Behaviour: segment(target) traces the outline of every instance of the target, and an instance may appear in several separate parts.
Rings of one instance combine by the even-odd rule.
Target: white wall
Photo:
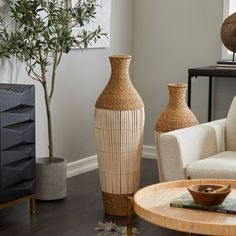
[[[133,0],[112,0],[111,35],[111,47],[106,49],[90,49],[82,51],[73,50],[69,55],[65,55],[58,71],[55,91],[52,105],[53,109],[53,126],[54,132],[55,154],[60,157],[66,158],[70,162],[96,154],[93,124],[93,113],[96,100],[110,77],[110,66],[108,56],[112,54],[133,54]],[[37,84],[36,91],[37,100],[36,104],[37,108],[36,112],[37,126],[36,132],[37,142],[37,156],[47,156],[47,137],[45,109],[41,87]],[[14,64],[11,66],[1,66],[1,82],[9,82],[11,78],[19,83],[32,83],[32,80],[28,79],[23,66]]]
[[[144,101],[146,110],[145,145],[154,145],[154,137],[153,132],[156,119],[162,110],[166,107],[168,100],[167,84],[171,82],[187,82],[187,68],[194,67],[212,65],[221,57],[221,42],[219,33],[222,21],[223,7],[223,0],[180,0],[176,1],[164,0],[112,0],[111,37],[111,49],[90,49],[83,52],[73,51],[64,57],[58,72],[53,108],[55,147],[56,155],[67,158],[69,162],[96,154],[93,124],[93,112],[96,99],[107,82],[110,75],[110,67],[108,59],[109,54],[121,54],[126,53],[133,54],[135,59],[134,72],[134,84]],[[214,102],[214,118],[220,118],[226,115],[230,102],[236,91],[236,80],[230,79],[216,79],[214,86],[215,95]],[[207,78],[203,78],[193,81],[193,87],[192,108],[200,122],[205,122],[207,118],[207,101],[208,87]],[[47,156],[47,133],[45,119],[45,112],[41,88],[37,85],[37,156]],[[1,82],[9,82],[11,71],[16,75],[12,75],[13,81],[17,77],[19,83],[33,83],[27,77],[23,68],[17,67],[15,63],[13,67],[1,66]]]
[[[214,65],[221,56],[221,42],[219,33],[223,15],[223,0],[180,0],[176,1],[164,0],[135,0],[135,45],[134,54],[135,58],[134,71],[134,83],[144,101],[146,110],[145,145],[154,145],[154,136],[153,132],[156,120],[162,110],[166,107],[169,97],[167,87],[167,83],[180,82],[187,82],[187,69],[191,67],[197,67],[210,65]],[[203,78],[193,81],[192,104],[192,108],[200,122],[207,121],[207,107],[208,85],[207,78]],[[220,107],[217,107],[217,116],[224,116],[225,112],[228,108],[229,98],[227,98]],[[222,85],[223,81],[216,82],[220,84],[216,89],[218,93],[224,94],[225,90],[228,85]],[[221,96],[222,101],[225,97]],[[224,109],[221,112],[222,105]]]

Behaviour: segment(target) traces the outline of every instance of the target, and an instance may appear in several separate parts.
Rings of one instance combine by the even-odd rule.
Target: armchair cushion
[[[226,120],[226,147],[228,151],[236,151],[236,98],[235,96],[231,104]]]
[[[225,151],[223,152],[222,152],[204,159],[193,162],[186,167],[186,176],[190,176],[195,179],[205,178],[216,179],[214,178],[231,179],[236,179],[236,152],[232,151]]]
[[[203,159],[221,152],[225,151],[225,119],[223,119],[183,129],[181,129],[165,133],[160,136],[160,153],[158,165],[161,167],[163,174],[163,181],[177,180],[186,178],[186,173],[185,168],[192,163],[199,160]]]

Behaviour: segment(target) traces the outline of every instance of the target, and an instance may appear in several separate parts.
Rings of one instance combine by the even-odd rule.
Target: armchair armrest
[[[226,119],[223,119],[187,128],[177,130],[170,132],[165,133],[160,136],[160,158],[159,156],[164,181],[168,181],[182,179],[186,178],[185,174],[185,170],[186,166],[193,162],[210,156],[225,150],[225,127]]]

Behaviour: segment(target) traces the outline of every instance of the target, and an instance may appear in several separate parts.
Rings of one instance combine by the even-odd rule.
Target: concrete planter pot
[[[54,158],[54,162],[53,163],[49,163],[49,158],[37,158],[36,161],[36,198],[40,200],[54,200],[61,199],[66,197],[67,190],[66,185],[66,160],[65,160],[61,158]]]

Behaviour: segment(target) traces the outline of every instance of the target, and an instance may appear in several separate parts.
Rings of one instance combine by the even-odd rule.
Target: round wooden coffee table
[[[170,202],[188,191],[185,187],[195,184],[229,184],[233,187],[229,197],[236,197],[236,181],[232,180],[215,179],[213,180],[188,180],[168,182],[152,185],[139,190],[134,196],[133,201],[133,207],[135,212],[138,216],[151,223],[171,229],[190,233],[210,235],[229,235],[236,236],[236,215],[203,211],[197,210],[178,208],[170,207]]]

